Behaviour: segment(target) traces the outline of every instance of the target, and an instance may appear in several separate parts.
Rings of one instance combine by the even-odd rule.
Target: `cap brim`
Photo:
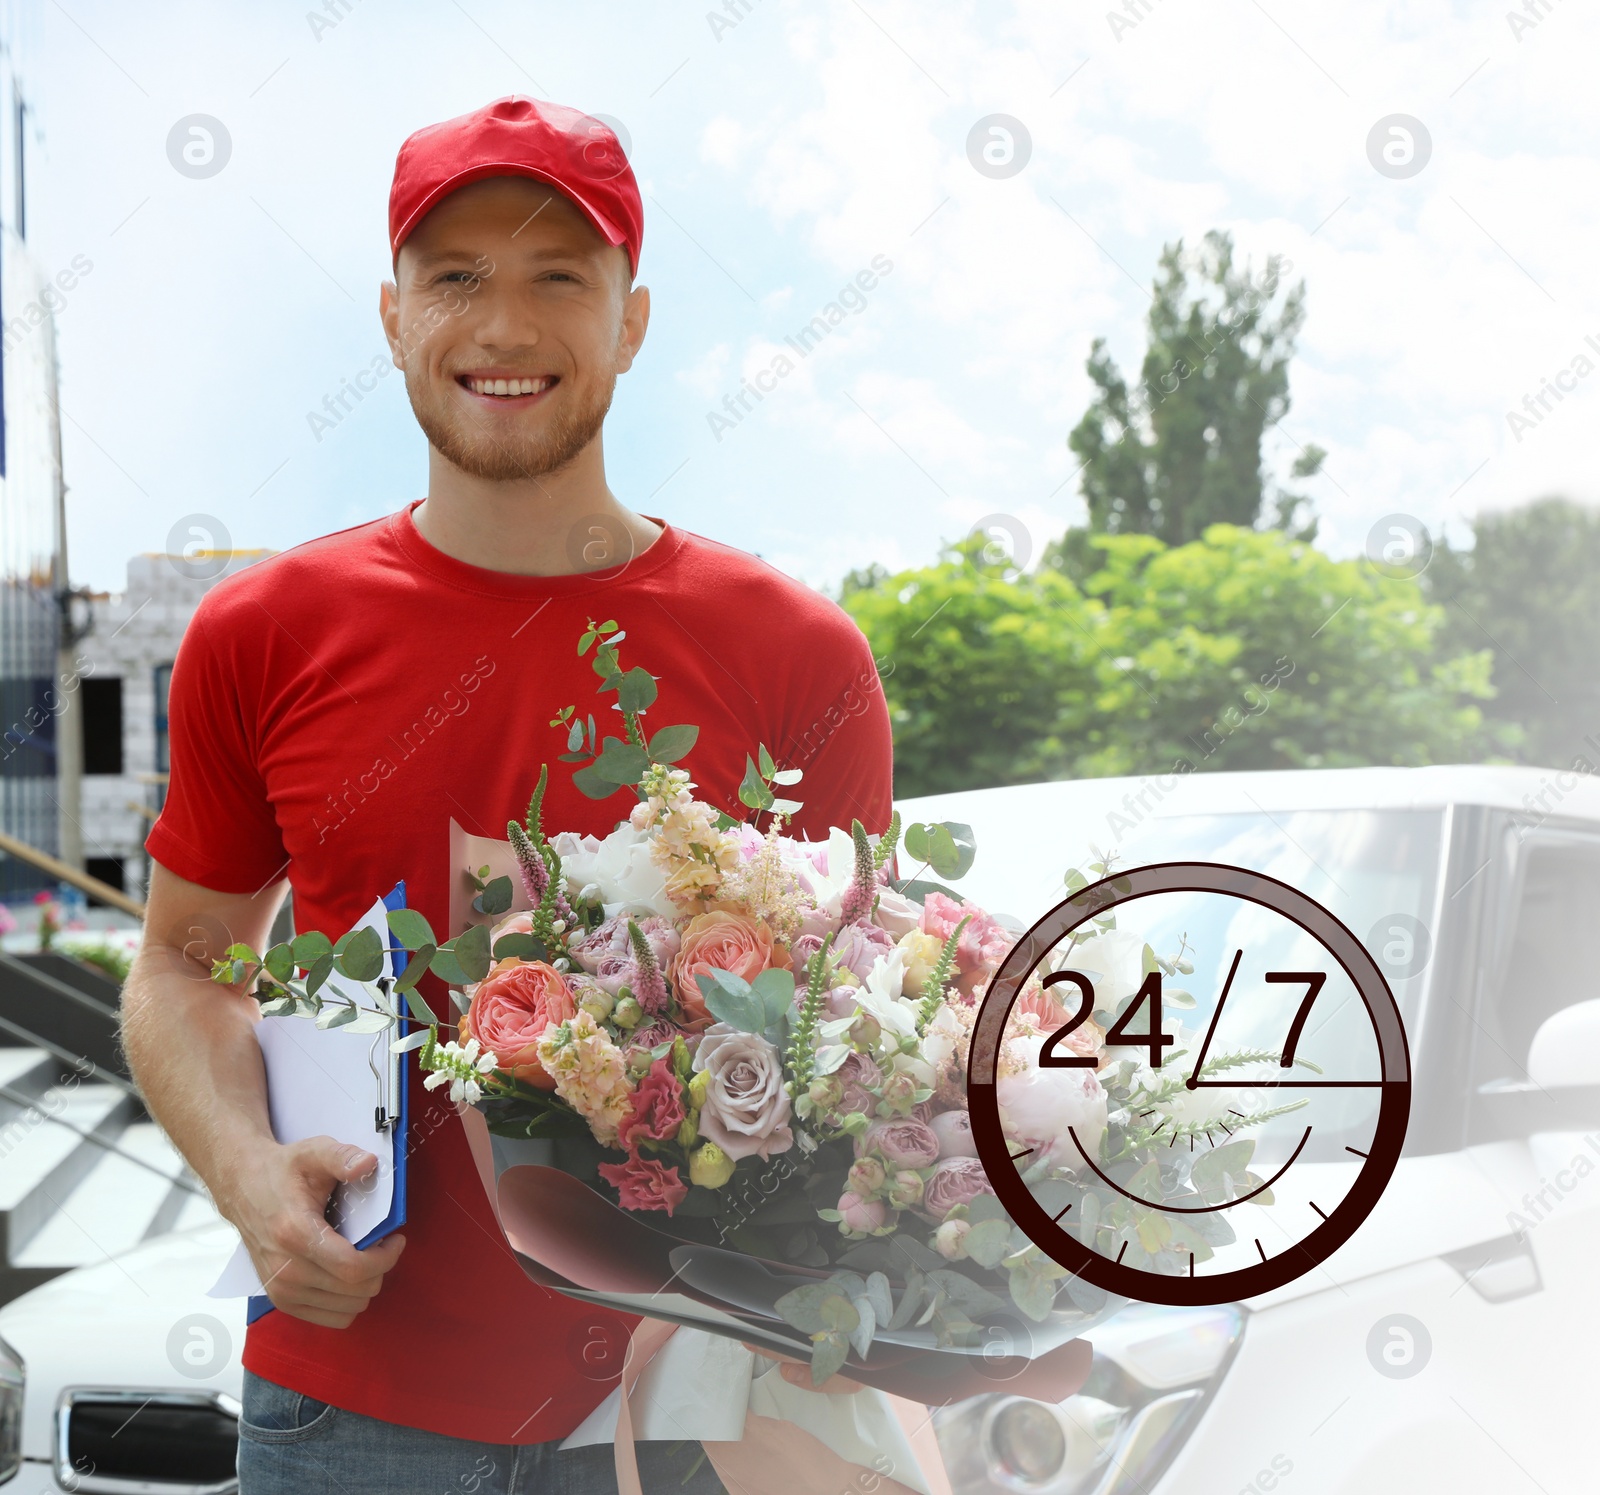
[[[392,238],[392,251],[396,264],[399,249],[423,217],[448,195],[477,181],[500,176],[514,176],[538,181],[557,190],[577,206],[606,241],[613,246],[625,246],[626,234],[566,183],[551,174],[522,163],[506,162],[502,163],[481,163],[456,174],[435,186],[410,213]],[[637,272],[630,253],[630,269]]]

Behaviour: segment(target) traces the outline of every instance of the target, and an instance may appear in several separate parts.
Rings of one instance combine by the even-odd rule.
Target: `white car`
[[[1325,905],[1368,944],[1398,998],[1410,1046],[1415,1088],[1404,1156],[1372,1217],[1329,1259],[1288,1286],[1244,1302],[1208,1308],[1131,1307],[1090,1335],[1096,1354],[1088,1384],[1058,1406],[996,1391],[941,1411],[938,1428],[957,1495],[1381,1494],[1391,1491],[1569,1492],[1594,1489],[1589,1350],[1600,1329],[1600,1021],[1600,981],[1586,944],[1600,906],[1600,779],[1511,768],[1443,767],[1165,776],[1043,784],[939,796],[901,805],[907,819],[963,821],[975,829],[978,859],[958,887],[981,905],[1028,925],[1064,896],[1063,872],[1115,847],[1122,867],[1172,859],[1227,862],[1279,877]],[[238,1393],[242,1308],[202,1297],[233,1244],[225,1226],[167,1237],[55,1280],[0,1309],[0,1333],[27,1363],[18,1490],[221,1491]],[[5,1470],[6,1373],[0,1357],[0,1479]]]

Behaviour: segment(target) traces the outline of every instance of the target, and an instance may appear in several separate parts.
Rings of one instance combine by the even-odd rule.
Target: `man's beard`
[[[492,434],[487,422],[480,424],[444,400],[437,399],[425,373],[415,377],[407,367],[404,380],[414,415],[431,445],[454,466],[473,477],[493,482],[512,482],[547,476],[569,465],[600,433],[615,390],[615,376],[586,402],[563,409],[539,436]]]

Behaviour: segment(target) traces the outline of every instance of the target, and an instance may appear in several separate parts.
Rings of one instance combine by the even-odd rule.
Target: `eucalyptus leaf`
[[[351,934],[336,955],[336,963],[340,973],[354,981],[365,983],[376,980],[382,973],[384,964],[384,950],[382,937],[370,926],[365,926]]]
[[[575,771],[573,775],[573,784],[588,798],[596,800],[604,799],[612,795],[623,786],[621,781],[612,778],[600,771],[598,763],[592,763]]]
[[[296,936],[290,944],[297,965],[307,967],[320,957],[332,952],[332,944],[325,934],[315,931],[309,931]]]
[[[451,944],[451,949],[459,966],[468,981],[475,982],[483,980],[487,975],[491,966],[490,937],[491,932],[488,925],[477,925],[455,937]]]
[[[318,1015],[315,1022],[316,1028],[324,1030],[345,1027],[353,1023],[359,1015],[360,1009],[350,1005],[336,1005],[328,1004]]]
[[[655,680],[648,671],[639,666],[624,672],[619,689],[619,700],[625,712],[636,713],[646,710],[657,699],[657,688]]]
[[[414,909],[402,908],[388,911],[387,920],[389,928],[405,949],[409,951],[416,951],[425,946],[437,946],[437,940],[426,918]]]
[[[398,994],[410,992],[421,978],[429,970],[431,963],[437,952],[433,945],[427,944],[413,952],[405,970],[395,983],[394,992]]]
[[[510,909],[513,897],[511,878],[506,874],[489,881],[473,902],[474,910],[490,916],[506,912]]]
[[[691,724],[679,724],[663,727],[650,737],[648,745],[651,760],[658,763],[670,764],[678,762],[692,750],[698,737],[699,727]]]
[[[543,944],[530,934],[513,932],[503,935],[493,945],[492,953],[495,960],[514,958],[530,960],[541,960],[546,958],[548,952]]]
[[[333,971],[334,959],[330,945],[328,951],[318,957],[313,961],[307,974],[305,986],[307,995],[313,997]]]
[[[288,980],[293,973],[295,965],[291,944],[280,943],[268,949],[263,957],[263,965],[269,974],[280,983]]]

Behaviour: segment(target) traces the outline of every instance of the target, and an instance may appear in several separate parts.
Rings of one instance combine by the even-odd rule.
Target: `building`
[[[141,899],[148,881],[143,841],[161,804],[168,765],[166,725],[167,685],[179,642],[201,598],[217,582],[275,553],[262,549],[241,551],[193,551],[180,555],[146,553],[129,560],[125,592],[91,595],[89,631],[73,646],[82,674],[77,688],[82,711],[83,773],[80,802],[86,872]]]
[[[57,677],[61,636],[61,599],[66,589],[56,392],[56,357],[53,316],[60,290],[44,278],[27,245],[27,173],[35,129],[18,71],[17,12],[8,7],[0,16],[0,678],[0,830],[50,854],[59,851],[61,814],[57,792],[57,718],[70,700]],[[0,857],[0,900],[16,898],[46,884],[44,876],[23,861]]]

